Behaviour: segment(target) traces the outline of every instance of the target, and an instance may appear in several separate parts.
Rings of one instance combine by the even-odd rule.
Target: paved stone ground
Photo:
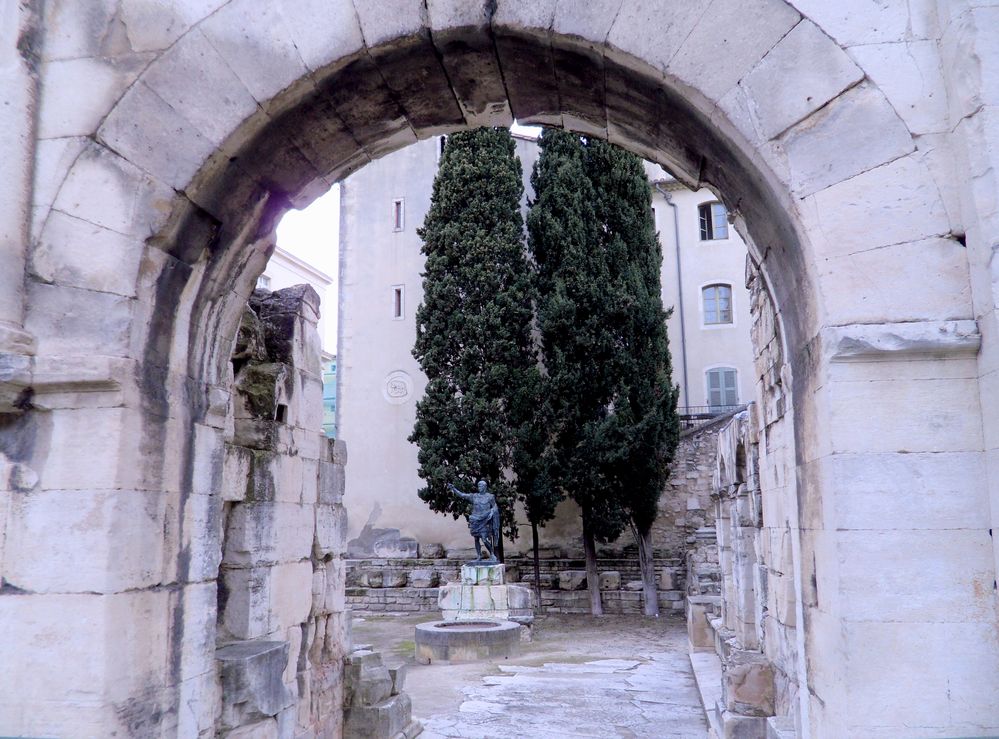
[[[594,737],[705,739],[707,731],[686,649],[686,632],[680,620],[619,616],[596,619],[588,616],[553,616],[538,620],[533,642],[521,645],[520,655],[505,660],[459,665],[416,665],[412,656],[413,629],[417,623],[433,619],[424,614],[417,617],[385,617],[354,619],[354,643],[369,643],[383,651],[386,661],[409,663],[405,687],[413,701],[413,714],[424,723],[423,739],[482,739]]]

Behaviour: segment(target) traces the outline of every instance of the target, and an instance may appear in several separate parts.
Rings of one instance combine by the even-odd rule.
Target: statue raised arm
[[[468,519],[469,530],[474,540],[478,561],[483,562],[496,562],[495,553],[499,535],[499,509],[495,498],[488,490],[488,486],[484,480],[480,480],[477,484],[477,493],[464,493],[452,484],[448,483],[448,487],[455,495],[471,502],[472,506]],[[481,548],[484,543],[488,557],[483,559]]]

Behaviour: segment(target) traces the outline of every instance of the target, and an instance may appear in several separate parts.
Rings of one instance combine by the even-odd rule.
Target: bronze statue
[[[471,502],[472,509],[468,517],[469,530],[474,539],[477,558],[476,562],[483,563],[497,563],[496,549],[500,533],[500,516],[495,497],[488,490],[485,480],[480,480],[477,484],[478,491],[474,493],[465,493],[461,491],[452,484],[448,484],[449,489],[458,496]],[[481,547],[484,543],[489,558],[483,559]]]

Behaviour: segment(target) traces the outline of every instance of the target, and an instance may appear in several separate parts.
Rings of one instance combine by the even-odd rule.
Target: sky
[[[340,187],[336,184],[327,194],[317,199],[305,209],[288,211],[277,226],[277,243],[279,247],[299,258],[332,277],[334,281],[322,300],[322,310],[331,312],[327,313],[326,335],[323,342],[325,347],[335,347],[338,303],[338,257],[340,202]],[[510,130],[521,135],[539,136],[542,127],[521,125],[514,123]]]
[[[305,209],[288,211],[277,226],[277,243],[279,247],[308,263],[333,278],[333,284],[322,298],[322,310],[327,315],[326,334],[323,338],[323,347],[336,348],[338,269],[339,222],[340,210],[340,187],[336,184],[329,192],[317,199]]]

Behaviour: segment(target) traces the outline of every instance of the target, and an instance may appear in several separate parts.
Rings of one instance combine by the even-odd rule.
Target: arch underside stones
[[[162,732],[176,726],[188,670],[155,671],[139,659],[125,670],[111,658],[121,624],[132,642],[168,663],[214,622],[213,596],[218,567],[208,536],[229,418],[232,344],[243,308],[272,248],[275,221],[364,163],[423,137],[471,126],[538,121],[609,139],[667,167],[687,184],[716,189],[750,243],[753,273],[766,287],[756,334],[762,498],[792,534],[769,549],[793,573],[794,605],[778,622],[797,643],[796,717],[802,734],[838,736],[915,726],[927,736],[995,729],[995,709],[980,695],[996,693],[995,547],[989,535],[989,469],[999,433],[980,411],[999,391],[993,282],[985,254],[994,221],[995,111],[989,49],[978,28],[991,28],[989,10],[963,6],[829,10],[814,2],[703,0],[691,3],[545,0],[352,2],[236,0],[195,4],[50,1],[37,18],[30,3],[20,10],[19,88],[37,96],[37,114],[11,149],[35,179],[2,218],[16,223],[9,259],[25,282],[4,276],[0,315],[7,368],[3,377],[6,535],[0,607],[23,643],[63,642],[64,696],[76,681],[89,681],[86,715],[94,727],[120,726],[123,701],[157,716]],[[25,714],[53,701],[50,664],[32,665],[25,655],[0,686],[0,729],[32,727]],[[927,681],[899,683],[917,652]],[[53,733],[80,705],[58,698]],[[70,626],[61,615],[72,602],[91,615]],[[172,614],[161,628],[141,615],[143,598],[150,611]],[[965,162],[972,181],[959,180],[953,162]],[[947,574],[927,588],[924,572]],[[978,80],[958,90],[952,79]]]

